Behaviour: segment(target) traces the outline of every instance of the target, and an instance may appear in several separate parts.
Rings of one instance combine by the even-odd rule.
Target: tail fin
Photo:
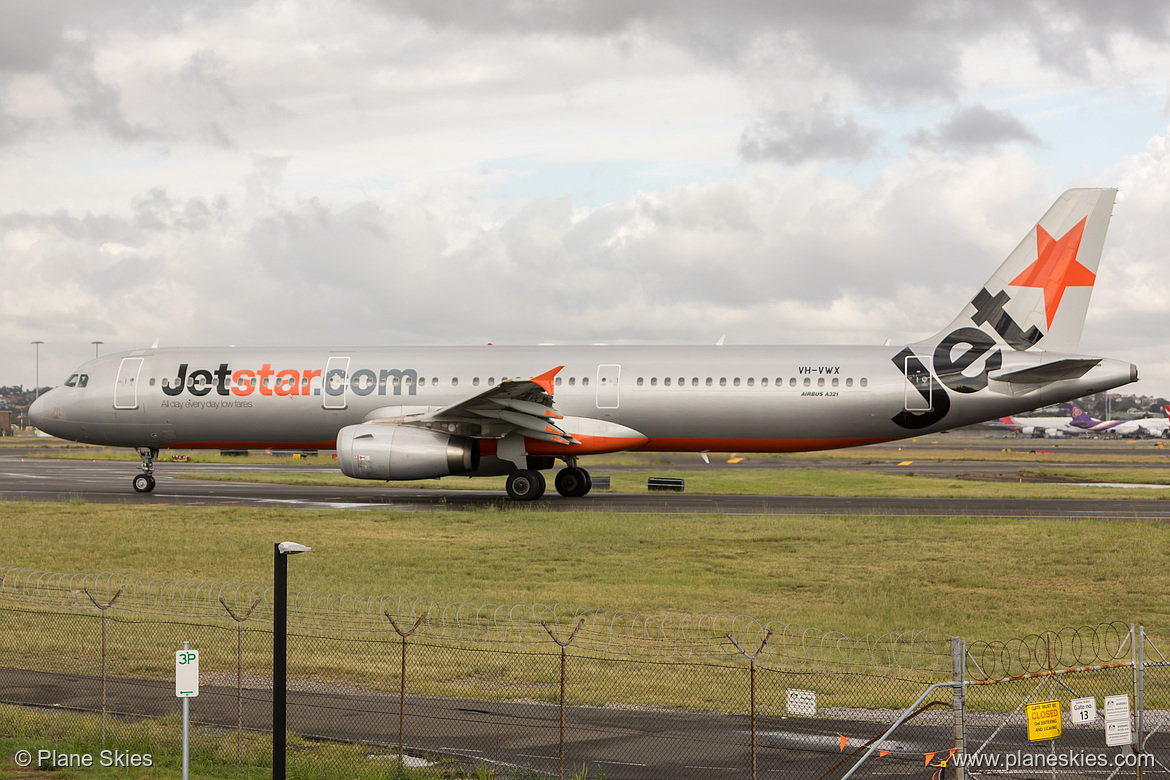
[[[950,325],[939,334],[921,343],[933,346],[950,337],[959,336],[958,341],[974,344],[991,339],[993,344],[1006,345],[1016,350],[1042,350],[1071,353],[1077,351],[1116,193],[1116,189],[1075,189],[1064,192]]]
[[[1168,405],[1164,405],[1164,412],[1169,420],[1170,418],[1170,404],[1166,404]]]
[[[1082,428],[1090,428],[1099,424],[1101,422],[1093,418],[1076,404],[1072,402],[1067,402],[1066,405],[1072,421],[1072,425]]]

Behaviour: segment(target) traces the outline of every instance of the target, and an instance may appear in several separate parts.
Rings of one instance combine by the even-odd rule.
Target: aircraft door
[[[349,356],[333,356],[328,359],[323,379],[323,409],[347,409],[347,394],[349,383],[348,371],[350,360]]]
[[[597,373],[596,404],[598,409],[619,409],[619,383],[621,366],[614,364],[604,364],[598,366]]]
[[[138,409],[137,394],[137,384],[139,375],[144,359],[139,357],[122,358],[115,383],[114,396],[114,409]]]
[[[933,399],[932,395],[933,387],[931,371],[931,358],[912,355],[905,357],[905,375],[908,381],[905,387],[905,411],[933,411]]]

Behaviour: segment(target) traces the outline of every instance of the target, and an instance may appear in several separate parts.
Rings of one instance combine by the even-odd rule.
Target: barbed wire
[[[574,648],[580,651],[655,658],[725,659],[738,656],[733,640],[744,646],[757,646],[770,631],[773,635],[757,663],[795,671],[929,676],[951,673],[950,637],[938,629],[871,634],[856,638],[799,625],[728,614],[643,615],[560,604],[497,605],[433,600],[418,596],[289,592],[287,601],[291,629],[354,636],[382,636],[392,631],[385,615],[411,622],[424,617],[417,637],[434,642],[527,645],[548,643],[547,634],[541,626],[581,626]],[[232,621],[224,605],[238,612],[252,609],[251,624],[273,624],[274,598],[272,587],[251,583],[166,581],[113,573],[70,574],[0,566],[0,601],[64,609],[93,611],[94,607],[85,592],[106,600],[121,589],[122,594],[111,614],[140,614],[205,621]],[[995,670],[1004,667],[1003,659],[1021,651],[1022,644],[976,644],[971,651],[985,654]]]
[[[1130,625],[1115,621],[1092,626],[1070,627],[1006,641],[978,641],[969,643],[967,651],[967,677],[973,680],[992,680],[1018,676],[1048,670],[1087,666],[1128,660],[1132,654]]]

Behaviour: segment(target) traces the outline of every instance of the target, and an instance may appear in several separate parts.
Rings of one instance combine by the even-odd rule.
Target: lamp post
[[[100,345],[104,344],[104,341],[98,340],[90,342],[95,346],[95,358],[99,357],[99,349]]]
[[[39,398],[39,346],[45,342],[36,339],[36,341],[29,342],[35,346],[35,370],[34,399]]]
[[[273,740],[272,773],[273,780],[286,780],[286,694],[287,660],[287,555],[311,551],[310,547],[291,542],[281,542],[274,545],[274,595],[275,599],[273,645],[273,682],[272,715]]]

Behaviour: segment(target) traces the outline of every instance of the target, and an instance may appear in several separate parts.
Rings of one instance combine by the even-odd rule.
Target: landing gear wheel
[[[154,460],[158,455],[158,449],[150,447],[140,447],[135,449],[140,456],[141,460],[140,468],[142,473],[134,478],[133,485],[135,491],[141,493],[151,492],[155,486],[155,479],[153,476],[153,470]]]
[[[506,487],[509,497],[518,501],[530,501],[538,499],[545,493],[546,483],[544,476],[538,471],[524,469],[517,471],[508,477]]]
[[[557,473],[555,480],[555,488],[560,495],[567,497],[582,497],[590,492],[592,485],[591,478],[587,470],[579,467],[568,467]]]

